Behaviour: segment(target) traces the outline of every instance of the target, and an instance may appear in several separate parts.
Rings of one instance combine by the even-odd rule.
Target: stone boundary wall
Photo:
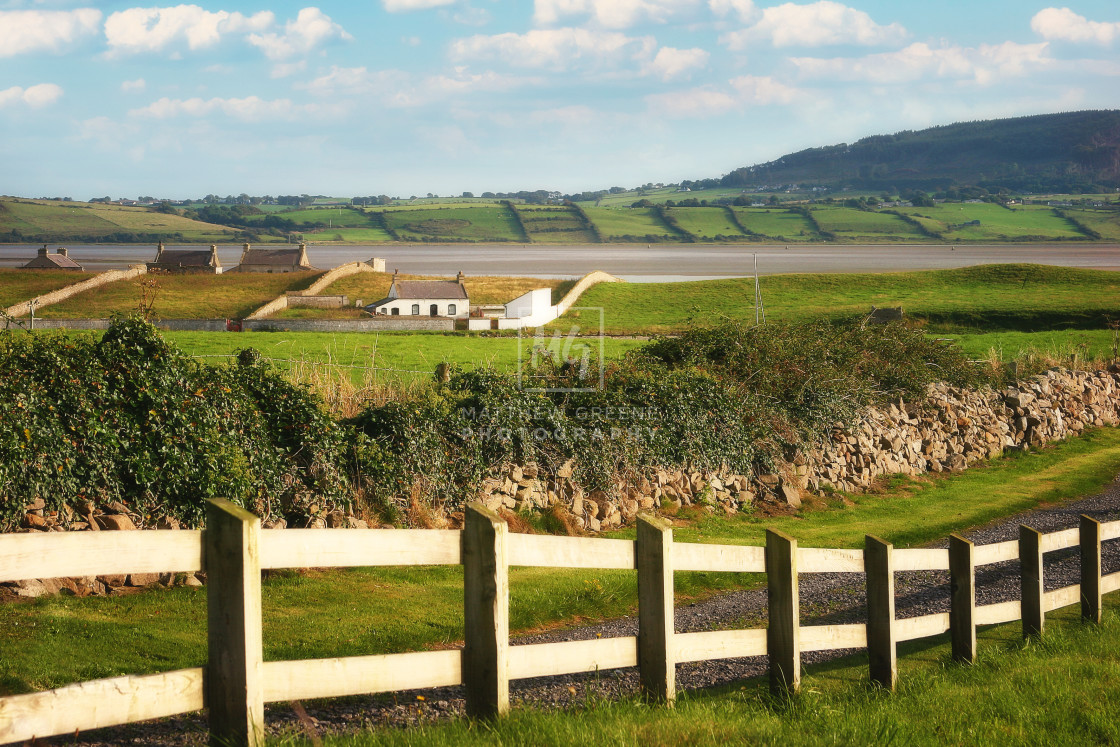
[[[246,320],[242,322],[242,331],[341,332],[429,331],[450,332],[455,330],[455,319],[441,317],[401,317],[394,317],[345,320],[279,319],[262,319]]]
[[[375,272],[377,271],[366,262],[356,261],[332,269],[325,273],[308,288],[303,291],[296,292],[292,295],[315,296],[322,290],[341,278],[366,272]],[[251,313],[245,320],[252,320],[263,319],[289,307],[289,295],[284,295],[273,300]]]
[[[288,308],[308,308],[331,309],[340,309],[349,306],[349,300],[347,296],[343,295],[331,295],[327,296],[321,295],[310,296],[298,294],[292,294],[287,299],[287,304]]]
[[[597,270],[584,276],[556,305],[556,318],[562,316],[579,298],[585,291],[596,284],[610,282],[626,282],[606,272]]]
[[[575,526],[590,531],[615,528],[632,520],[638,512],[670,504],[677,507],[698,504],[732,513],[749,508],[757,502],[779,509],[800,507],[803,494],[834,489],[849,492],[863,492],[880,476],[964,470],[976,462],[1014,450],[1024,450],[1078,434],[1087,427],[1120,424],[1120,372],[1053,370],[1003,391],[962,389],[940,384],[931,385],[924,400],[868,409],[856,426],[831,430],[816,449],[794,455],[771,474],[746,475],[668,468],[654,470],[636,482],[618,482],[612,491],[587,492],[572,480],[573,466],[569,462],[550,475],[536,465],[506,465],[498,475],[485,481],[480,498],[493,510],[567,510]]]
[[[615,528],[634,520],[639,511],[654,511],[663,506],[702,506],[732,514],[760,503],[779,510],[800,507],[802,495],[832,488],[852,492],[867,489],[878,476],[964,470],[976,462],[1013,450],[1023,450],[1078,434],[1088,427],[1120,425],[1120,370],[1091,372],[1054,369],[1008,390],[971,390],[931,384],[924,399],[869,409],[856,426],[831,430],[816,449],[791,457],[772,474],[742,475],[674,468],[656,469],[632,482],[618,482],[611,491],[585,491],[574,479],[574,464],[571,460],[550,473],[538,464],[506,465],[484,482],[478,496],[464,496],[464,500],[481,499],[491,510],[545,510],[562,512],[576,528],[591,532]],[[62,515],[47,512],[41,498],[28,506],[19,532],[137,529],[142,518],[117,502],[102,506],[88,502]],[[198,585],[200,578],[136,574],[125,576],[34,580],[0,583],[0,594],[31,597],[60,592],[81,595],[127,592],[126,587],[175,582]],[[316,527],[363,527],[366,523],[354,516],[335,511],[313,517],[309,525]],[[172,519],[152,517],[156,528],[179,528]],[[266,528],[284,528],[283,519],[266,522]],[[449,526],[448,517],[435,515],[434,523]]]
[[[154,326],[161,330],[174,331],[192,331],[223,332],[227,330],[227,321],[223,319],[182,319],[180,320],[157,320],[152,322]],[[35,318],[35,329],[108,330],[113,320],[105,319],[43,319]]]
[[[99,274],[91,278],[36,297],[4,309],[3,314],[18,318],[29,314],[28,303],[34,301],[37,308],[55,304],[66,300],[77,294],[114,282],[139,277],[146,274],[146,266],[136,266],[126,270],[110,270]]]

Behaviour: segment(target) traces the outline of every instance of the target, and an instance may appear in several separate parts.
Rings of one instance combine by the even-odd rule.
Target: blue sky
[[[572,191],[716,176],[799,149],[958,121],[1076,110],[1120,108],[1120,7],[1115,0],[1085,0],[1063,5],[1017,0],[922,3],[870,0],[777,3],[758,0],[382,0],[237,3],[209,0],[187,5],[0,0],[0,193],[25,196],[193,197],[210,193],[372,195],[401,196],[529,189]]]

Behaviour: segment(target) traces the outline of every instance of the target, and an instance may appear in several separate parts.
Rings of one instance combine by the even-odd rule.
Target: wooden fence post
[[[507,547],[507,525],[498,515],[480,503],[467,505],[462,536],[462,559],[464,570],[464,607],[465,643],[462,656],[462,669],[467,715],[473,718],[491,718],[507,714],[509,707],[508,650],[509,646],[509,597]]]
[[[641,693],[647,701],[672,705],[675,699],[675,659],[673,649],[674,621],[674,590],[672,560],[672,529],[663,519],[640,514],[637,523],[637,538],[635,550],[638,590],[638,658]]]
[[[1081,514],[1080,521],[1080,541],[1081,575],[1080,587],[1081,603],[1081,616],[1083,620],[1100,624],[1102,603],[1101,588],[1102,562],[1101,555],[1100,522]]]
[[[767,646],[771,692],[775,693],[786,692],[798,692],[800,685],[799,589],[797,565],[797,540],[773,529],[766,529],[765,566],[767,575],[768,607]]]
[[[1019,538],[1019,551],[1021,567],[1021,612],[1023,637],[1039,636],[1043,634],[1045,620],[1044,607],[1044,589],[1042,539],[1043,534],[1025,525],[1020,525]]]
[[[868,534],[865,538],[864,561],[865,565],[867,610],[867,639],[870,680],[889,690],[893,690],[897,680],[896,645],[894,630],[895,608],[893,562],[892,558],[893,548],[892,544]]]
[[[208,632],[208,664],[205,677],[205,699],[208,710],[211,745],[226,747],[253,747],[264,744],[263,665],[261,606],[261,579],[259,545],[261,519],[224,499],[208,500],[204,557],[207,576]]]
[[[956,534],[951,534],[949,540],[950,589],[951,593],[950,628],[953,661],[972,664],[976,661],[975,581],[974,544],[968,540]]]

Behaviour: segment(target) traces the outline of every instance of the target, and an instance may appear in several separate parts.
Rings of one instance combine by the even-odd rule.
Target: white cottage
[[[470,305],[462,271],[458,275],[456,281],[418,281],[398,279],[398,273],[394,272],[393,280],[387,297],[365,307],[367,311],[376,315],[411,316],[434,316],[464,319],[469,316]]]

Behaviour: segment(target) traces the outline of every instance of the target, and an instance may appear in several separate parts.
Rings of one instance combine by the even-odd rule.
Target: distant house
[[[76,271],[83,271],[83,267],[68,256],[68,250],[64,247],[59,247],[55,254],[50,254],[46,245],[38,250],[37,256],[20,269],[56,269]]]
[[[217,254],[217,245],[211,245],[209,250],[193,249],[165,249],[163,242],[158,242],[156,259],[146,264],[148,272],[190,273],[209,274],[221,274],[223,270]]]
[[[307,256],[306,244],[301,243],[297,248],[281,248],[253,249],[249,243],[245,243],[239,265],[232,271],[239,272],[268,273],[285,273],[317,270],[310,263]]]
[[[435,316],[455,318],[468,318],[470,306],[468,294],[464,284],[463,272],[459,273],[455,281],[411,281],[398,279],[398,273],[394,271],[394,276],[387,297],[364,308],[374,315]]]

